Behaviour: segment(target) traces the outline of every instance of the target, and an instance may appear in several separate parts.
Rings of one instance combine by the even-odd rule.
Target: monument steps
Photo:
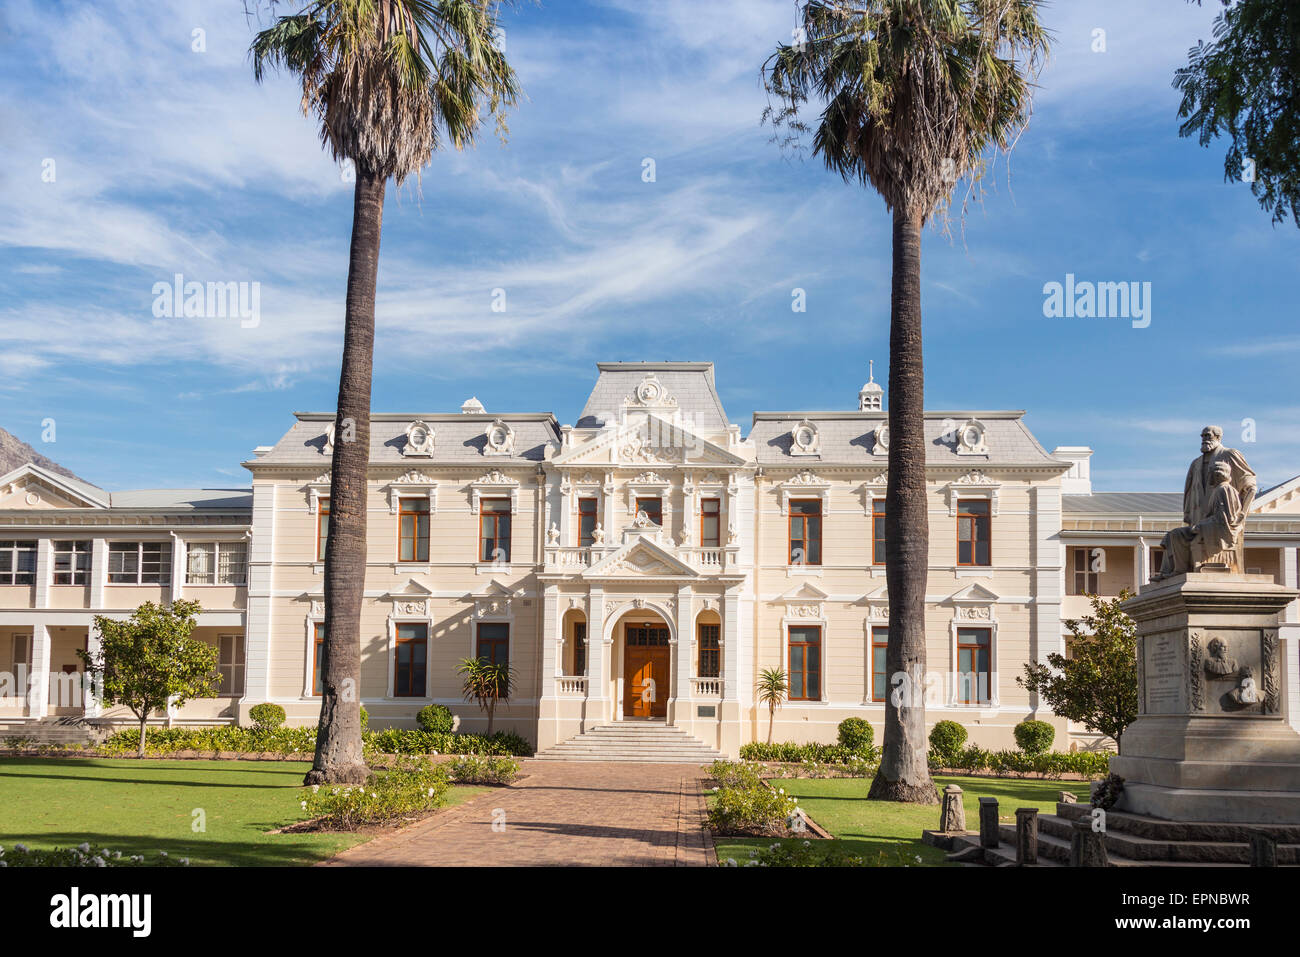
[[[1248,843],[1252,834],[1263,831],[1283,845],[1300,844],[1300,824],[1280,824],[1258,825],[1212,822],[1180,821],[1167,820],[1123,811],[1109,810],[1106,817],[1108,835],[1117,832],[1160,841],[1190,841]],[[1091,811],[1090,805],[1057,803],[1056,817],[1075,820],[1089,816]]]

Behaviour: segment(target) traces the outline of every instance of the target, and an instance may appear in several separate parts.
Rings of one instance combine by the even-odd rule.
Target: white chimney
[[[1092,491],[1090,477],[1090,458],[1094,451],[1088,447],[1061,446],[1052,451],[1053,457],[1069,462],[1072,466],[1062,479],[1062,494],[1090,495]]]
[[[481,402],[475,397],[471,397],[464,402],[461,407],[462,414],[485,414],[485,409]]]

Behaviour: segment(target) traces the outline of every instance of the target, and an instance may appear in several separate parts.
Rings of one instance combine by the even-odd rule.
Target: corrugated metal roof
[[[1062,510],[1064,514],[1105,514],[1182,515],[1182,492],[1096,492],[1089,495],[1062,495]]]

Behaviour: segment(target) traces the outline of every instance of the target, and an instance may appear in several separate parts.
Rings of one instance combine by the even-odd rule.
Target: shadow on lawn
[[[305,762],[288,762],[264,768],[255,767],[253,762],[238,767],[214,766],[191,761],[189,769],[182,765],[150,765],[143,762],[127,763],[136,759],[115,760],[108,764],[104,759],[0,758],[0,781],[7,775],[26,780],[39,779],[62,781],[90,781],[107,784],[144,784],[181,787],[270,789],[299,787],[309,765]],[[169,776],[177,772],[198,773],[203,775],[225,773],[275,775],[282,779],[278,783],[224,782],[205,780],[190,780]],[[57,761],[60,768],[75,766],[81,773],[32,773],[27,769],[51,770],[51,763]],[[153,777],[122,777],[121,772],[128,767],[132,774],[158,773]]]
[[[293,840],[307,835],[280,835],[275,842],[262,843],[246,841],[205,839],[201,836],[183,839],[170,839],[153,836],[141,837],[81,831],[40,833],[39,838],[0,832],[0,846],[10,847],[19,842],[41,847],[73,847],[88,841],[93,848],[122,852],[123,858],[141,854],[152,862],[162,850],[172,859],[188,858],[193,866],[288,866],[318,863],[335,855],[342,845],[332,841],[327,843]]]

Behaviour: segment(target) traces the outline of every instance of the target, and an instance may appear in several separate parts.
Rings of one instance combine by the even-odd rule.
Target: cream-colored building
[[[362,627],[362,696],[374,726],[410,726],[425,703],[446,703],[468,731],[482,728],[486,719],[460,696],[457,664],[467,657],[507,658],[517,677],[517,692],[496,720],[545,749],[598,725],[661,720],[726,753],[767,736],[768,712],[756,699],[755,683],[764,668],[787,672],[792,695],[775,715],[775,740],[830,741],[843,717],[862,716],[882,730],[888,682],[882,659],[889,613],[882,542],[888,436],[880,386],[868,382],[849,411],[756,412],[748,436],[724,414],[711,363],[604,363],[577,423],[563,426],[549,413],[489,413],[472,398],[459,411],[372,416],[368,564]],[[59,691],[81,667],[74,650],[94,642],[93,614],[125,615],[141,601],[194,598],[203,604],[199,635],[219,646],[226,697],[190,703],[167,718],[178,723],[242,721],[257,702],[279,702],[295,724],[316,721],[333,415],[301,413],[279,442],[253,451],[250,490],[108,492],[28,465],[0,479],[0,651],[14,676],[30,676],[19,693],[0,700],[0,726],[83,713],[84,705]],[[1065,620],[1087,612],[1087,591],[1112,596],[1147,581],[1163,531],[1181,521],[1181,493],[1093,493],[1087,447],[1043,449],[1015,410],[928,412],[929,528],[927,720],[958,720],[984,746],[1011,746],[1013,725],[1031,715],[1058,725],[1057,747],[1097,742],[1041,708],[1015,681],[1025,663],[1065,649]],[[1248,524],[1247,564],[1295,586],[1300,539],[1300,478],[1259,494]],[[1283,629],[1290,714],[1297,715],[1299,616],[1293,606]]]

